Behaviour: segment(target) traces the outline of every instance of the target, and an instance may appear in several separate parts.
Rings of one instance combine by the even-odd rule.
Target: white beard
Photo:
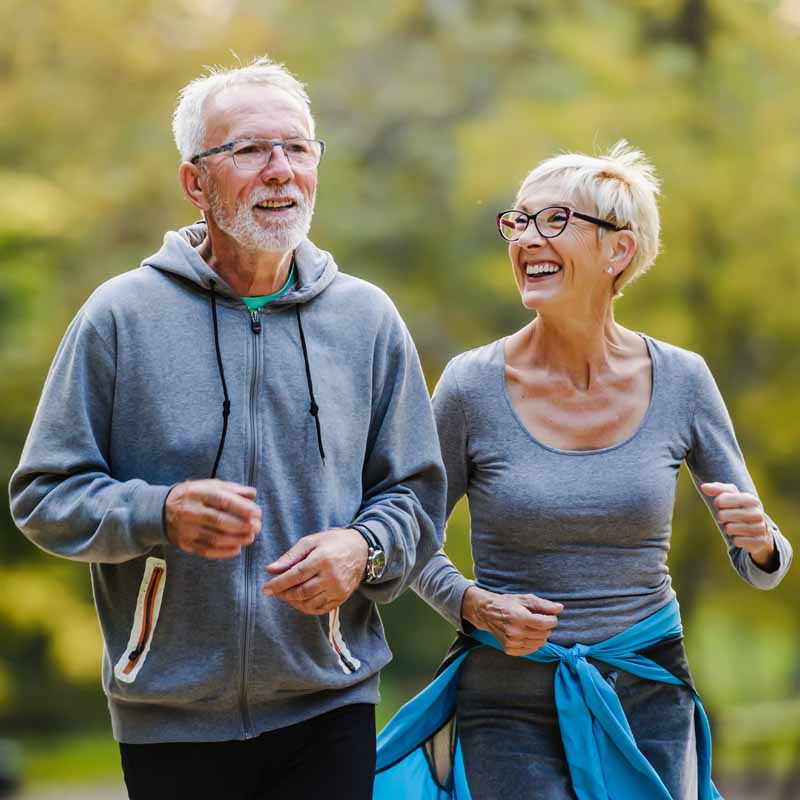
[[[228,214],[221,199],[216,181],[210,180],[208,188],[208,199],[212,216],[217,226],[245,249],[282,252],[295,249],[308,235],[314,210],[315,194],[308,205],[301,191],[294,185],[287,185],[275,191],[261,190],[254,192],[251,197],[238,203],[232,215]],[[267,228],[258,223],[254,216],[253,206],[258,203],[273,198],[292,199],[296,204],[290,213],[283,217],[276,217]]]

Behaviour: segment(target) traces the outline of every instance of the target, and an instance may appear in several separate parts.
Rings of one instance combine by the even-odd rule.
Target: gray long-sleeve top
[[[622,443],[594,451],[564,451],[539,443],[524,426],[510,402],[505,383],[504,339],[460,355],[448,364],[435,391],[433,402],[448,481],[447,517],[461,497],[467,493],[471,522],[471,542],[477,585],[497,593],[530,593],[565,604],[550,641],[567,646],[604,640],[655,612],[675,597],[667,564],[677,478],[681,464],[685,461],[696,485],[713,480],[735,484],[741,491],[756,493],[720,392],[704,360],[696,354],[645,336],[652,362],[653,381],[650,405],[639,428]],[[465,590],[472,585],[440,550],[422,571],[413,589],[454,626],[461,627],[461,606]],[[760,569],[745,551],[734,546],[718,523],[733,566],[743,579],[762,590],[776,587],[790,566],[792,547],[770,519],[780,564],[772,573]],[[711,499],[701,495],[716,519]]]

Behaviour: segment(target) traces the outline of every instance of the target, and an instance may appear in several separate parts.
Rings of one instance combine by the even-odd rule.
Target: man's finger
[[[257,491],[255,487],[249,486],[234,482],[217,479],[209,479],[208,483],[230,491],[238,495],[252,499],[256,496]]]
[[[231,535],[247,536],[260,530],[260,519],[246,519],[203,505],[195,505],[187,507],[184,518],[188,521],[208,530]]]
[[[244,535],[235,533],[224,533],[212,528],[202,527],[197,528],[197,537],[195,541],[209,548],[219,548],[242,547],[252,543],[255,537],[252,533]]]
[[[267,571],[274,574],[278,574],[284,572],[308,557],[310,553],[316,548],[316,542],[309,537],[305,537],[296,543],[278,559],[266,567]]]
[[[323,583],[318,576],[315,576],[300,584],[281,592],[272,592],[277,598],[288,602],[294,603],[307,604],[324,594],[325,590]]]
[[[264,585],[262,593],[268,596],[280,594],[288,590],[305,582],[315,576],[312,566],[307,564],[305,561],[301,562],[273,578]]]
[[[245,519],[256,517],[260,519],[261,515],[261,509],[255,502],[235,492],[226,490],[213,490],[204,492],[201,496],[201,500],[204,505],[230,514]]]

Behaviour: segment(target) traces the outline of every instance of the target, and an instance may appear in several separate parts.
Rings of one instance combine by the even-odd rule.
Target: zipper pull
[[[261,330],[261,325],[259,312],[255,310],[250,311],[251,323],[251,329],[254,334],[260,334]]]
[[[130,661],[137,659],[144,651],[144,645],[139,645],[138,647],[129,653],[128,658]]]

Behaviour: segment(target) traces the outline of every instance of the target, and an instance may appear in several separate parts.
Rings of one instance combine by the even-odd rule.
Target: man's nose
[[[265,182],[274,181],[281,183],[285,183],[293,178],[294,174],[292,167],[282,145],[276,143],[272,148],[265,165],[261,171],[261,177]]]

